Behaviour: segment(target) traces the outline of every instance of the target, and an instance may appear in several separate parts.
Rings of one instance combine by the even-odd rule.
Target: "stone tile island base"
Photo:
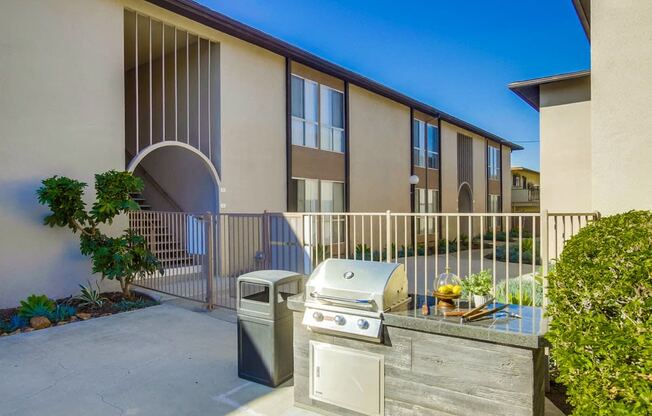
[[[529,338],[517,336],[513,344],[506,343],[510,338],[501,333],[497,336],[502,342],[486,340],[488,328],[476,325],[471,331],[457,330],[440,320],[407,313],[400,315],[386,314],[383,341],[379,344],[309,331],[302,323],[303,303],[295,301],[290,306],[294,311],[294,391],[295,405],[328,414],[347,415],[361,415],[355,412],[309,398],[309,341],[313,340],[384,356],[384,414],[393,416],[410,415],[544,415],[546,365],[543,337],[536,335]],[[473,338],[473,332],[477,329],[480,335],[478,340]]]

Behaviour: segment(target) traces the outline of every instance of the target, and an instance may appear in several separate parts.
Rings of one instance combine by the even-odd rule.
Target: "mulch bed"
[[[557,383],[551,379],[550,384],[550,391],[546,393],[546,397],[558,408],[566,415],[570,415],[573,410],[573,406],[567,403],[566,386]]]
[[[71,297],[64,298],[56,300],[56,304],[66,304],[75,307],[77,313],[68,320],[52,323],[52,326],[58,326],[73,322],[80,320],[86,320],[98,317],[105,316],[156,305],[159,304],[154,298],[142,293],[132,291],[132,298],[128,299],[120,292],[114,292],[102,293],[104,301],[101,307],[80,306],[81,300]],[[11,317],[17,313],[17,308],[0,309],[0,322],[5,322],[9,321]],[[9,334],[0,332],[0,336],[11,335],[22,332],[32,332],[34,329],[28,326],[20,330],[15,331]],[[122,301],[130,301],[129,306],[126,308]]]

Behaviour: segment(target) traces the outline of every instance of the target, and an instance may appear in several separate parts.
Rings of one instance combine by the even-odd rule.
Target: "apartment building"
[[[540,172],[529,168],[517,166],[511,167],[512,179],[512,191],[511,189],[512,212],[540,212]]]
[[[38,205],[34,193],[43,178],[63,174],[93,184],[93,174],[111,169],[130,169],[146,182],[145,201],[152,209],[189,212],[338,211],[498,212],[510,210],[510,155],[520,147],[496,135],[188,0],[60,0],[56,2],[26,1],[3,3],[0,21],[3,60],[0,102],[0,183],[0,282],[0,308],[37,290],[54,297],[68,295],[89,278],[89,262],[79,254],[77,239],[64,230],[47,230],[41,225],[45,209]],[[116,231],[126,227],[126,219],[112,225]],[[417,185],[409,184],[411,174],[419,177]]]
[[[652,129],[652,110],[647,103],[652,95],[652,38],[648,35],[652,23],[652,3],[633,0],[607,0],[603,1],[571,0],[591,48],[591,69],[512,83],[508,87],[540,114],[541,162],[541,209],[557,212],[570,211],[599,211],[603,214],[611,214],[636,209],[652,209],[652,195],[647,184],[652,158],[652,146],[649,140],[649,133]]]

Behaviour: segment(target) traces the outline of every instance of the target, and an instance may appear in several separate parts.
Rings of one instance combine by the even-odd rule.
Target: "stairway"
[[[148,214],[138,219],[130,219],[130,228],[134,229],[147,240],[151,251],[161,262],[164,269],[168,269],[191,266],[202,263],[197,257],[189,253],[184,243],[183,227],[169,227],[161,217],[157,216],[155,212],[152,212],[152,208],[141,194],[132,194],[131,197],[139,206],[141,211],[147,212]]]

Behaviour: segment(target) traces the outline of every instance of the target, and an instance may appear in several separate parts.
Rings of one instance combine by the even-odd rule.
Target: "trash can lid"
[[[260,271],[249,272],[238,277],[238,283],[242,281],[247,282],[266,283],[272,286],[278,285],[283,283],[287,280],[292,280],[305,277],[305,276],[299,273],[285,270],[258,270]]]

